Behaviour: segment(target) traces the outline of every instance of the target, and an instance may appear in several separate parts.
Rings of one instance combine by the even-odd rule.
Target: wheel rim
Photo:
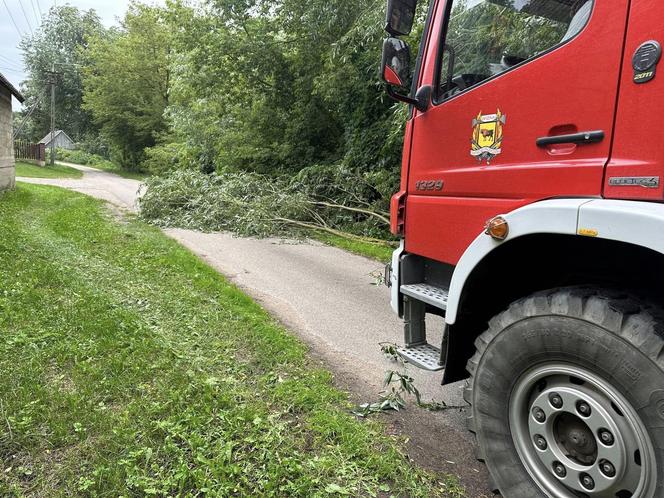
[[[548,363],[532,369],[518,380],[511,394],[509,405],[509,419],[512,436],[523,465],[538,485],[548,496],[558,498],[575,497],[610,498],[652,497],[656,484],[655,454],[646,429],[632,406],[615,388],[592,372],[583,368],[562,363]]]

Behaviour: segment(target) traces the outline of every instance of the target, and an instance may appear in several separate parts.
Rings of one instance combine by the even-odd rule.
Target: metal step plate
[[[402,285],[400,289],[402,294],[409,296],[430,305],[446,311],[448,298],[448,290],[425,283],[414,284]]]
[[[440,349],[427,343],[409,348],[401,347],[397,348],[397,352],[403,359],[419,368],[430,371],[439,371],[444,369],[445,367],[439,364],[441,353]]]

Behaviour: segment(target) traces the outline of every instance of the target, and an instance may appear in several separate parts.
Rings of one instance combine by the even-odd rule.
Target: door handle
[[[536,143],[538,147],[545,147],[550,145],[563,144],[578,144],[582,145],[585,144],[600,143],[605,137],[605,132],[601,130],[597,130],[595,131],[588,131],[570,134],[551,136],[537,138]]]

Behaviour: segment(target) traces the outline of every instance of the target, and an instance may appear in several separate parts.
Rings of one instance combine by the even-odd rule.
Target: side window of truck
[[[453,0],[446,30],[446,35],[439,60],[438,80],[435,101],[439,103],[536,57],[570,40],[581,32],[591,17],[594,0]]]

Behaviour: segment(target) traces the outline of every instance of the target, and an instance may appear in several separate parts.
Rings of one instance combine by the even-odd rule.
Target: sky
[[[26,76],[23,66],[22,58],[18,46],[21,34],[30,34],[31,30],[36,30],[40,22],[40,12],[44,15],[53,4],[62,5],[68,4],[83,10],[94,9],[107,27],[117,23],[118,19],[123,17],[130,0],[0,0],[0,71],[17,89]]]

